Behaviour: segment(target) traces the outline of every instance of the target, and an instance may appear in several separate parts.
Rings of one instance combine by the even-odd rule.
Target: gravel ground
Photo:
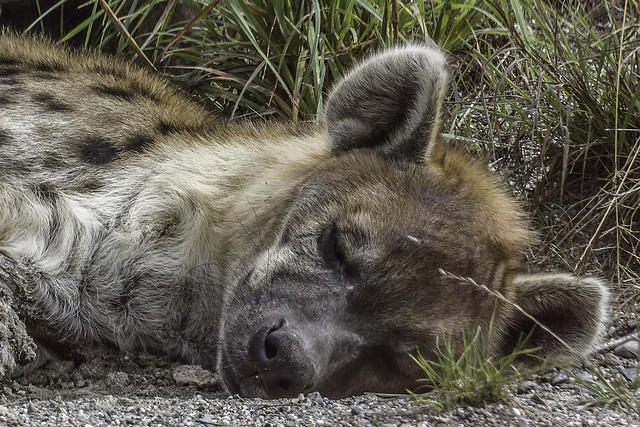
[[[443,412],[405,398],[386,398],[370,395],[331,401],[316,393],[291,399],[265,400],[225,396],[217,391],[214,376],[198,367],[169,363],[162,359],[144,355],[125,358],[96,353],[89,356],[89,361],[75,366],[73,362],[57,362],[2,387],[0,398],[0,426],[114,426],[123,425],[146,426],[332,426],[336,425],[371,426],[461,426],[466,425],[501,426],[640,426],[640,419],[613,407],[600,405],[585,407],[589,394],[575,385],[564,373],[553,370],[521,383],[507,401],[476,407],[462,406]],[[611,352],[601,359],[633,371],[638,365]]]

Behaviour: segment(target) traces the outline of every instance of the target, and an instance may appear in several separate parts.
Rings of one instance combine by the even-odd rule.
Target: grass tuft
[[[461,354],[452,344],[450,339],[445,339],[439,342],[435,354],[437,360],[427,360],[419,353],[414,359],[421,367],[425,376],[421,382],[430,390],[423,393],[410,393],[417,401],[442,409],[448,409],[459,404],[473,405],[477,406],[487,402],[493,402],[506,399],[511,393],[513,384],[530,375],[545,368],[542,367],[534,368],[524,367],[520,362],[525,358],[536,358],[535,353],[540,349],[527,349],[522,345],[518,345],[512,353],[497,359],[484,347],[479,339],[480,335],[480,327],[474,334],[463,339],[463,349]]]

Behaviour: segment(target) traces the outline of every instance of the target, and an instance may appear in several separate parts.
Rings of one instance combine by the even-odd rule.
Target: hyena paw
[[[36,346],[33,340],[27,333],[25,326],[11,306],[12,298],[0,284],[0,380],[10,378],[15,369],[19,365],[23,365],[36,360]]]

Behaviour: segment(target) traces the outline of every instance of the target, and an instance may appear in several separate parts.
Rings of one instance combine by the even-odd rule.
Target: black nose
[[[315,370],[313,364],[305,350],[304,342],[300,332],[296,332],[284,318],[274,324],[266,325],[260,328],[250,341],[249,346],[249,354],[253,361],[263,382],[265,392],[271,398],[296,396],[303,392],[310,391]]]

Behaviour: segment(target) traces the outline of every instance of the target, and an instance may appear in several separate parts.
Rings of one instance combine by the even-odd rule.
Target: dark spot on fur
[[[59,80],[60,78],[59,74],[51,73],[38,72],[34,74],[34,77],[41,80]]]
[[[42,106],[47,110],[53,112],[67,112],[72,110],[71,106],[57,99],[54,95],[50,94],[41,93],[33,96],[33,100],[37,103]]]
[[[3,87],[0,91],[0,106],[16,104],[17,102],[17,96],[24,91],[23,88],[14,86],[18,83],[17,79],[11,78],[5,79],[0,79],[0,86],[9,86],[7,87]]]
[[[35,64],[35,69],[38,71],[46,73],[59,72],[63,71],[67,68],[64,65],[58,62],[39,62]]]
[[[67,165],[64,158],[60,154],[52,152],[47,153],[49,154],[43,156],[42,160],[42,164],[46,169],[51,170],[65,168]]]
[[[121,291],[114,303],[117,308],[123,311],[128,312],[130,308],[130,303],[133,296],[133,292],[138,286],[141,280],[141,276],[137,274],[132,275],[134,276],[123,278],[122,283]]]
[[[92,90],[100,95],[109,96],[128,101],[132,99],[134,95],[132,92],[124,88],[115,86],[109,86],[105,84],[101,84],[90,87]]]
[[[158,126],[158,131],[163,135],[167,135],[171,133],[174,133],[178,131],[177,127],[172,123],[166,122],[168,121],[161,120]]]
[[[1,146],[9,142],[10,138],[10,136],[8,132],[1,129],[0,130],[0,146]],[[1,99],[0,97],[0,105],[1,103],[2,97]]]
[[[168,135],[174,133],[188,132],[192,133],[196,133],[199,131],[192,127],[183,123],[179,123],[171,122],[165,120],[161,120],[159,123],[157,128],[159,133],[163,135]]]
[[[149,87],[136,81],[135,81],[131,83],[132,90],[133,89],[139,94],[143,97],[147,98],[155,102],[159,102],[159,97],[154,93],[152,91]]]
[[[156,234],[160,239],[165,238],[169,239],[176,236],[181,222],[181,216],[177,213],[172,214],[168,214],[158,222],[158,226],[156,230]]]
[[[6,66],[2,66],[1,68],[0,66],[0,77],[7,77],[16,75],[20,73],[21,71],[18,67],[10,66],[4,67]]]
[[[96,287],[89,281],[83,279],[80,283],[79,287],[79,291],[82,299],[87,300],[91,300],[97,297],[98,293]]]
[[[136,135],[127,140],[125,144],[125,150],[132,151],[140,153],[142,152],[153,144],[153,139],[147,136],[143,135]]]
[[[24,89],[16,87],[15,86],[19,84],[19,80],[13,77],[6,77],[4,78],[0,78],[0,84],[5,85],[3,86],[8,86],[12,87],[4,90],[5,94],[8,91],[21,91]]]
[[[5,65],[14,65],[19,64],[19,61],[14,58],[5,56],[4,55],[0,55],[0,64]]]
[[[83,183],[78,190],[78,192],[83,193],[88,193],[97,191],[101,188],[103,187],[103,183],[100,181],[96,179],[92,179]]]
[[[96,64],[91,67],[91,70],[95,73],[104,76],[111,76],[115,77],[119,80],[126,79],[128,74],[122,70],[113,68],[112,65]]]
[[[83,142],[80,152],[82,159],[89,164],[98,165],[105,165],[111,162],[116,158],[118,151],[113,145],[103,138],[91,137]]]
[[[0,106],[7,105],[9,105],[15,103],[15,101],[11,99],[7,98],[9,97],[0,96]]]
[[[46,183],[42,183],[35,186],[34,193],[40,198],[46,200],[52,201],[57,197],[57,193],[55,189]]]

